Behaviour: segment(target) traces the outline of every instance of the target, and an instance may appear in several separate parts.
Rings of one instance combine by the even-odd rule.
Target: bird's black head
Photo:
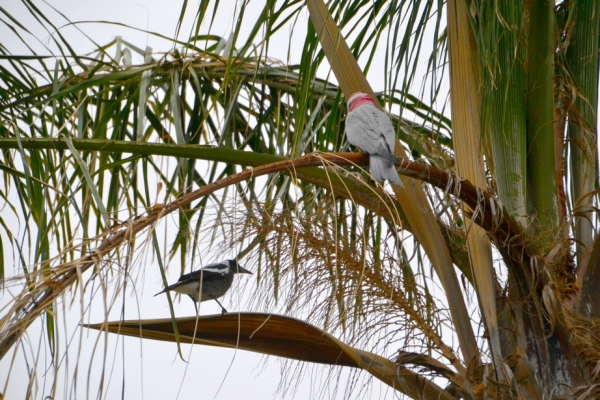
[[[239,265],[236,260],[227,260],[228,263],[231,271],[234,273],[245,273],[252,274],[252,272],[240,266]]]

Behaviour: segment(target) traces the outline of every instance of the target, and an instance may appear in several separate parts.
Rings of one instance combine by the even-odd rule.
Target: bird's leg
[[[216,298],[213,299],[219,304],[219,305],[222,309],[222,315],[223,315],[228,312]]]
[[[189,296],[192,301],[193,301],[196,312],[196,315],[200,314],[199,313],[198,306],[198,302],[191,296]]]

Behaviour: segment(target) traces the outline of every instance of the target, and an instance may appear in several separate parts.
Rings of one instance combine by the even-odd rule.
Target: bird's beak
[[[238,265],[237,270],[238,273],[242,273],[253,274],[252,272]]]

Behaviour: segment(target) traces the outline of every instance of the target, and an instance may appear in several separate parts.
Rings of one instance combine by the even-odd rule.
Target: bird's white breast
[[[198,281],[193,281],[179,286],[173,289],[175,292],[187,295],[191,295],[197,297],[198,297],[200,286],[199,288],[200,282]]]

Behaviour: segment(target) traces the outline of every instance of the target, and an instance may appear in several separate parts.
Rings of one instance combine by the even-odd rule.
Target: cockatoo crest
[[[348,106],[349,112],[350,112],[359,107],[363,104],[367,103],[375,105],[374,104],[374,99],[369,95],[365,93],[357,92],[352,95],[348,101]]]

